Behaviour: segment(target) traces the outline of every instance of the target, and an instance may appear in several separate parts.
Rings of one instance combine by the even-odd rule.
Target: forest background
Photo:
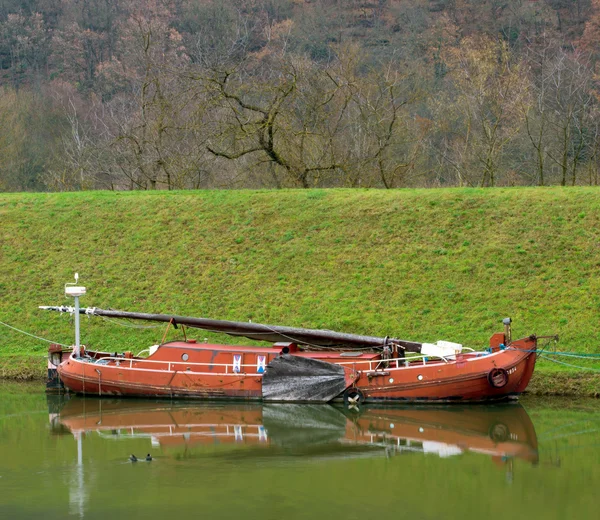
[[[506,186],[519,185],[597,185],[600,177],[600,0],[109,0],[0,0],[0,191],[41,191],[229,188]]]

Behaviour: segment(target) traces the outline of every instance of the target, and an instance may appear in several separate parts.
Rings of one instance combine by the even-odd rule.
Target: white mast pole
[[[79,302],[79,296],[74,296],[75,306],[75,356],[78,357],[80,356],[80,324],[79,307],[80,309]]]
[[[75,338],[74,357],[80,357],[80,317],[79,312],[80,308],[79,301],[79,296],[85,295],[86,291],[86,287],[77,286],[79,275],[75,272],[75,283],[69,283],[65,284],[65,295],[74,297],[75,307],[74,306],[75,318]]]

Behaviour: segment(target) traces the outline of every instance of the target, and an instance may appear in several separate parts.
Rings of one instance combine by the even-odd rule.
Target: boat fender
[[[488,377],[488,381],[492,387],[497,388],[501,388],[505,386],[508,382],[508,373],[505,369],[501,368],[494,368],[489,372]]]
[[[361,390],[355,387],[349,387],[344,391],[343,396],[344,406],[355,406],[364,403],[364,395]]]
[[[52,352],[50,355],[50,363],[55,367],[57,367],[61,362],[61,357],[62,357],[60,352]]]

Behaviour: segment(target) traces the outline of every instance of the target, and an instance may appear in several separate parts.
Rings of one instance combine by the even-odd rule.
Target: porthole
[[[181,357],[183,361],[187,361],[189,358],[188,354],[186,353],[184,353]]]
[[[419,381],[423,380],[423,377],[420,373],[417,377],[417,378]]]
[[[394,383],[394,379],[392,378],[390,378],[389,381],[390,384]]]

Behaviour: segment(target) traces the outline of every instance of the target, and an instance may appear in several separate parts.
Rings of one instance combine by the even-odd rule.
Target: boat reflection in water
[[[209,456],[226,457],[234,451],[223,450],[223,445],[244,446],[243,456],[278,457],[293,457],[298,456],[320,458],[383,455],[388,456],[404,453],[434,454],[443,457],[457,456],[468,451],[489,456],[501,466],[505,466],[509,477],[513,459],[517,458],[533,463],[538,463],[537,440],[534,427],[525,409],[516,403],[502,405],[465,407],[459,406],[390,407],[364,406],[358,411],[327,405],[283,404],[197,403],[127,400],[112,400],[74,397],[49,416],[55,432],[69,432],[79,439],[83,433],[95,432],[106,439],[136,438],[149,438],[148,452],[160,448],[162,457],[177,452],[179,457],[182,449],[191,456],[194,446],[219,444],[221,448]]]
[[[64,404],[53,401],[59,396],[49,396],[51,430],[57,434],[72,434],[77,442],[77,465],[71,479],[70,500],[72,513],[83,517],[87,498],[87,489],[84,480],[82,439],[90,434],[117,441],[133,438],[150,441],[141,455],[150,452],[156,457],[183,459],[215,457],[222,461],[230,458],[235,462],[271,459],[278,461],[301,457],[303,461],[339,458],[385,456],[420,453],[428,456],[455,457],[467,452],[487,455],[505,469],[507,481],[513,480],[513,460],[521,459],[534,464],[538,462],[537,440],[534,427],[525,409],[518,403],[488,406],[459,406],[387,407],[364,406],[356,411],[324,404],[300,404],[188,403],[180,401],[114,400],[85,397],[73,397]],[[130,454],[123,450],[123,461]]]

